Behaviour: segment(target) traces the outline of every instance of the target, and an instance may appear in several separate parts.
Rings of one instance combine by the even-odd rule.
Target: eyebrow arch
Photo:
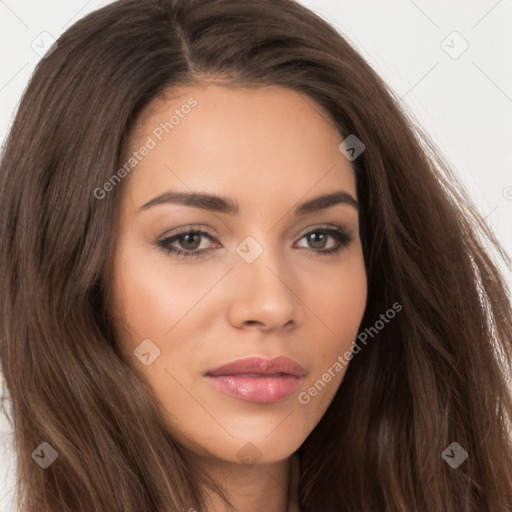
[[[204,193],[194,192],[189,192],[167,191],[152,199],[141,207],[139,211],[144,210],[156,205],[167,204],[178,204],[182,205],[220,213],[235,215],[239,213],[239,207],[237,203],[228,198]],[[359,211],[359,204],[350,194],[341,190],[319,196],[301,203],[294,209],[293,214],[299,216],[329,208],[338,204],[347,204]]]

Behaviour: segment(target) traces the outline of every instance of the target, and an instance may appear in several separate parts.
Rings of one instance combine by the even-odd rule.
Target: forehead
[[[240,204],[255,202],[282,202],[287,198],[298,200],[305,196],[342,188],[355,197],[355,175],[349,162],[338,149],[342,138],[326,111],[309,97],[284,87],[235,88],[216,85],[204,85],[173,90],[153,100],[139,118],[129,139],[126,161],[135,164],[126,183],[134,205],[142,205],[155,195],[168,189],[188,191],[203,191],[236,197]]]

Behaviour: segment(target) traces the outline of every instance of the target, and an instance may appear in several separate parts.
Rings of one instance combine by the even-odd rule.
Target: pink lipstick
[[[237,360],[208,371],[204,374],[218,390],[226,394],[254,403],[275,403],[291,395],[299,388],[305,375],[304,368],[292,359],[284,356],[280,356],[272,359],[253,357]]]

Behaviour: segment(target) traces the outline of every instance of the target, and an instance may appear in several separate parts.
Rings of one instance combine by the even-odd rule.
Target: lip
[[[231,396],[255,403],[275,403],[293,394],[299,387],[305,375],[305,369],[298,363],[287,356],[281,356],[269,359],[259,357],[253,357],[236,360],[206,372],[205,375],[213,386],[220,391]]]

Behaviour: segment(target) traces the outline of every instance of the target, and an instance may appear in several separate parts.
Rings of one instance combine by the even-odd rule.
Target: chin
[[[296,433],[291,433],[289,428],[280,426],[277,423],[273,425],[274,433],[271,428],[263,431],[246,431],[222,446],[222,453],[220,449],[218,455],[233,462],[246,465],[259,464],[271,464],[287,459],[301,446],[305,439],[305,437]]]
[[[249,466],[276,463],[288,459],[301,445],[305,439],[303,436],[292,436],[285,430],[279,434],[274,433],[269,436],[267,432],[247,431],[238,435],[234,431],[233,438],[226,435],[221,438],[202,441],[200,445],[188,446],[193,452],[202,457],[212,458],[221,461]]]

